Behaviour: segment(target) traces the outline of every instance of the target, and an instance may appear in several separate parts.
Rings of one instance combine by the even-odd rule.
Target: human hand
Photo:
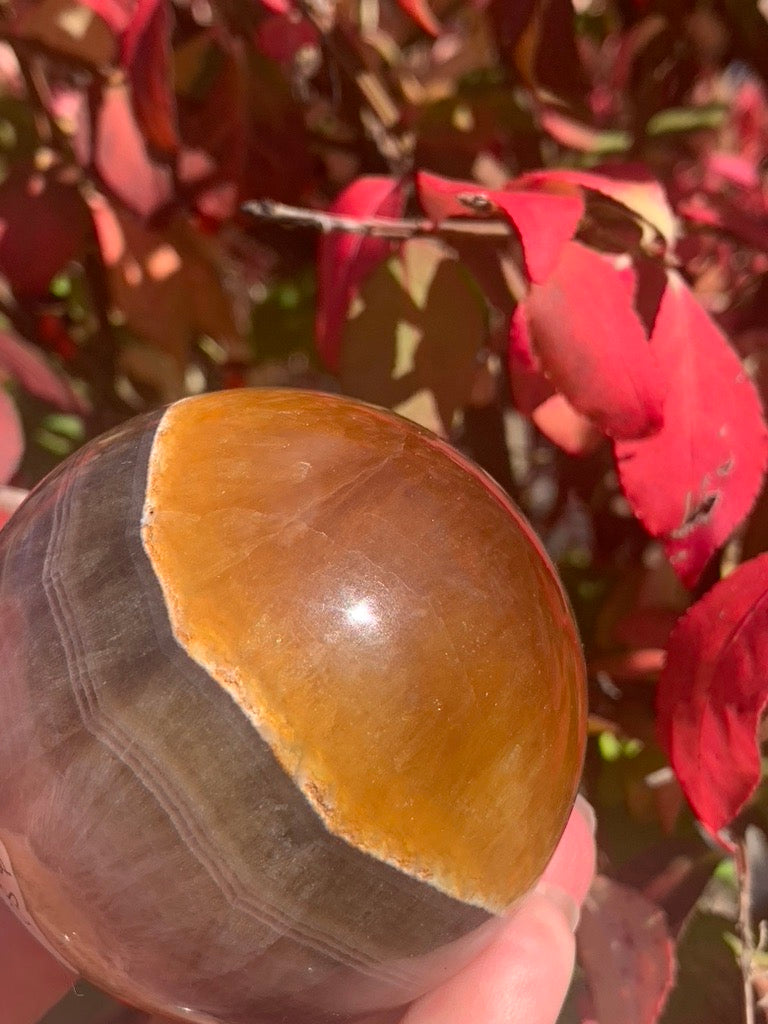
[[[0,1019],[3,1024],[36,1024],[42,1015],[64,995],[76,980],[76,975],[68,971],[39,944],[0,900]]]
[[[568,988],[573,968],[575,943],[573,933],[579,909],[591,882],[595,864],[592,809],[579,797],[561,841],[535,892],[526,898],[480,955],[447,983],[416,1002],[402,1015],[401,1024],[554,1024]],[[76,979],[64,969],[35,941],[7,910],[0,906],[0,987],[4,1011],[1,1024],[36,1024],[42,1014],[61,997]],[[394,1020],[390,1014],[383,1018],[371,1018],[370,1024]],[[157,1017],[148,1024],[162,1024]]]
[[[579,797],[562,838],[537,888],[511,915],[501,931],[476,959],[444,985],[413,1004],[402,1018],[402,1024],[555,1024],[571,980],[575,950],[574,934],[580,907],[590,886],[595,868],[594,813],[584,799]]]

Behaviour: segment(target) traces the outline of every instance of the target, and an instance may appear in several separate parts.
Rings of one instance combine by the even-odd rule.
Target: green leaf
[[[80,417],[74,415],[60,414],[49,414],[43,421],[43,427],[46,431],[57,435],[76,443],[81,443],[85,438],[85,427],[83,421]]]
[[[719,128],[724,123],[728,108],[720,104],[710,104],[705,106],[691,107],[670,108],[658,112],[649,119],[646,125],[646,135],[655,136],[666,134],[699,131],[705,129]]]
[[[618,737],[613,733],[608,731],[603,731],[598,738],[598,749],[603,760],[610,763],[618,761],[622,755],[622,744]]]

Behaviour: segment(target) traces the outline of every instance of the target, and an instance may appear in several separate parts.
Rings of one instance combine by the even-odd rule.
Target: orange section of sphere
[[[175,635],[184,648],[234,697],[331,831],[367,852],[468,902],[499,912],[526,891],[540,874],[565,824],[581,770],[585,724],[584,672],[581,651],[567,603],[549,562],[519,512],[491,481],[442,442],[398,417],[335,397],[285,391],[232,391],[184,401],[167,410],[153,444],[143,522],[143,542],[162,587]]]

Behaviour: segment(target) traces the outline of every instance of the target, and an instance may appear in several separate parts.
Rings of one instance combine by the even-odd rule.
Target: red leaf
[[[127,70],[132,92],[132,105],[145,137],[156,150],[168,154],[174,154],[180,147],[172,80],[170,36],[171,32],[171,5],[165,0],[82,0],[85,4],[109,26],[119,45],[120,64]]]
[[[105,198],[99,193],[93,193],[89,198],[89,205],[93,221],[96,237],[103,260],[108,270],[112,268],[123,258],[126,251],[126,240],[119,219]]]
[[[621,486],[635,513],[652,535],[661,538],[674,569],[687,586],[693,586],[710,558],[747,514],[757,494],[765,469],[768,440],[756,391],[729,344],[677,274],[670,272],[651,338],[651,347],[663,374],[667,393],[662,430],[653,437],[616,444],[615,450]]]
[[[122,52],[124,62],[129,71],[134,112],[145,137],[155,149],[162,153],[173,154],[179,149],[179,141],[176,108],[172,83],[171,50],[171,19],[169,5],[152,0],[150,4],[138,4],[137,13],[123,38]]]
[[[536,283],[543,282],[554,270],[563,247],[573,236],[584,213],[583,200],[578,196],[549,195],[518,191],[494,192],[495,201],[511,221],[521,238],[529,278]]]
[[[552,273],[565,243],[572,239],[584,212],[583,200],[577,195],[556,195],[511,189],[487,190],[468,183],[451,180],[421,172],[416,177],[420,202],[430,218],[437,223],[450,217],[484,216],[499,210],[511,224],[521,239],[528,275],[533,282],[542,282]]]
[[[76,188],[39,173],[30,164],[18,163],[0,186],[0,271],[8,280],[15,294],[21,297],[34,297],[46,294],[52,277],[71,260],[81,255],[89,228],[86,208]]]
[[[608,262],[595,252],[576,242],[567,242],[552,276],[543,284],[533,286],[521,306],[532,348],[551,381],[577,411],[590,418],[607,435],[616,438],[633,438],[647,435],[659,430],[662,422],[664,383],[648,345],[642,326],[631,306],[624,281]],[[519,324],[512,323],[512,341],[519,344]]]
[[[517,180],[516,184],[531,188],[560,188],[565,185],[583,188],[608,197],[619,203],[653,226],[670,247],[677,240],[678,225],[662,185],[643,168],[633,166],[626,171],[626,177],[575,170],[545,170],[528,173]]]
[[[544,374],[538,361],[531,349],[531,342],[522,302],[516,308],[511,319],[508,358],[508,364],[512,396],[515,407],[525,415],[531,416],[537,408],[556,394],[552,384]]]
[[[732,574],[718,583],[680,619],[668,642],[666,665],[659,680],[657,695],[657,724],[660,742],[668,754],[686,796],[698,818],[714,834],[730,822],[752,794],[761,777],[760,751],[757,739],[758,723],[768,701],[768,678],[764,669],[768,662],[768,553],[740,565]]]
[[[341,339],[349,304],[356,289],[378,264],[384,261],[392,250],[391,243],[385,240],[346,233],[331,233],[321,238],[318,253],[318,299],[316,325],[316,343],[320,355],[331,369],[336,369],[340,355]],[[340,194],[330,208],[331,212],[364,218],[381,216],[396,217],[401,215],[404,205],[403,185],[400,181],[388,177],[370,176],[357,179]]]
[[[5,525],[26,497],[28,492],[22,489],[8,486],[0,486],[0,529]]]
[[[267,194],[281,198],[281,188],[289,188],[302,173],[307,156],[302,144],[306,141],[273,91],[269,89],[258,101],[273,109],[266,121],[258,121],[258,105],[251,94],[250,75],[247,55],[241,41],[211,32],[204,41],[204,52],[197,58],[203,67],[211,69],[203,95],[187,94],[179,102],[179,119],[185,147],[179,155],[177,174],[194,203],[195,208],[205,220],[217,225],[234,216],[242,190],[249,194]],[[274,169],[274,179],[268,182],[261,173],[256,148],[269,153],[270,166]],[[292,148],[286,150],[281,142],[285,132],[292,140]],[[247,183],[243,181],[246,170],[250,176]],[[256,147],[248,153],[248,145]]]
[[[741,155],[716,151],[705,156],[705,162],[706,172],[717,176],[744,189],[753,189],[758,188],[760,184],[758,170],[753,161]]]
[[[595,450],[601,440],[601,436],[590,419],[577,412],[564,396],[556,394],[541,402],[531,414],[531,418],[542,434],[568,454],[575,456],[584,456]]]
[[[122,35],[120,52],[122,64],[127,67],[132,63],[146,33],[153,31],[152,24],[169,25],[168,13],[166,0],[124,0],[119,6],[125,6],[127,13],[127,19],[122,28],[118,28],[116,24],[112,26]],[[93,5],[103,4],[105,0],[88,0]],[[166,12],[165,16],[161,13]]]
[[[463,217],[493,214],[495,206],[492,197],[492,191],[470,182],[466,182],[450,179],[424,172],[416,172],[415,181],[420,203],[427,214],[435,224],[452,217]]]
[[[441,28],[440,24],[426,1],[427,0],[398,0],[399,7],[407,14],[428,34],[434,37],[439,35]]]
[[[266,57],[283,65],[284,69],[290,72],[297,55],[305,47],[318,48],[321,44],[321,38],[317,27],[306,18],[297,18],[275,14],[266,17],[259,24],[254,33],[253,40],[257,50]]]
[[[94,148],[94,163],[104,182],[127,206],[146,218],[171,198],[172,182],[169,169],[152,161],[149,155],[145,140],[136,122],[125,85],[117,83],[105,86],[98,112]]]
[[[585,973],[598,1020],[612,1024],[656,1024],[675,978],[675,960],[674,949],[662,911],[635,890],[598,875],[584,904],[577,939],[579,961]]]
[[[746,211],[743,203],[732,202],[723,194],[717,196],[697,194],[682,200],[678,205],[679,213],[689,221],[730,234],[741,240],[751,247],[764,251],[768,250],[768,218]]]
[[[11,478],[19,466],[24,450],[24,439],[21,423],[15,405],[9,396],[4,390],[0,389],[0,483],[5,483]]]
[[[0,368],[20,383],[27,391],[41,399],[65,411],[84,414],[88,408],[87,404],[76,394],[66,380],[54,371],[35,348],[6,331],[0,331]]]
[[[510,322],[509,347],[510,360],[514,360],[515,367],[522,371],[541,373],[541,364],[533,349],[533,343],[524,303],[520,302],[515,309]],[[525,408],[521,410],[529,413],[535,405]],[[549,394],[554,393],[550,384]],[[540,404],[537,400],[536,405]]]
[[[158,6],[166,0],[83,0],[84,5],[88,7],[104,21],[116,35],[124,37],[121,46],[123,63],[127,63],[132,55],[132,48],[136,35],[142,31]]]
[[[503,62],[516,72],[516,77],[521,77],[526,86],[534,92],[569,98],[582,105],[588,89],[582,61],[576,43],[573,5],[570,0],[488,0],[487,9],[491,27]]]

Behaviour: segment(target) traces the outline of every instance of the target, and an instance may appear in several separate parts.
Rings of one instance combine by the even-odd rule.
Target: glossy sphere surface
[[[85,976],[132,1003],[190,1020],[248,1024],[336,1020],[404,1004],[461,966],[493,926],[482,923],[517,900],[537,879],[559,838],[574,796],[583,755],[585,712],[583,663],[571,616],[554,572],[525,521],[495,484],[439,440],[396,416],[337,397],[287,391],[234,391],[187,400],[97,439],[47,479],[0,534],[0,586],[5,632],[1,639],[0,834],[32,916],[53,945]]]

